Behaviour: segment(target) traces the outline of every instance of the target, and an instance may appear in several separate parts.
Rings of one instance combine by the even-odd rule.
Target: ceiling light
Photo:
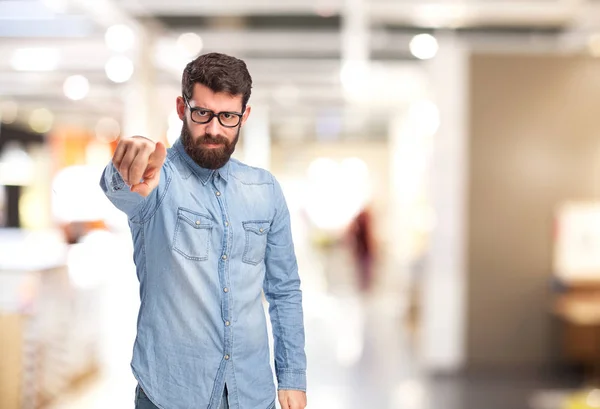
[[[122,83],[128,81],[131,77],[134,71],[134,67],[132,61],[128,58],[124,56],[113,56],[108,61],[105,66],[105,70],[107,75],[110,80],[116,83]]]
[[[86,77],[79,75],[74,75],[67,78],[64,83],[63,88],[65,94],[68,98],[76,101],[82,99],[86,97],[89,91],[89,82]]]
[[[185,33],[180,35],[177,41],[177,45],[184,55],[191,58],[195,57],[202,51],[203,45],[203,41],[201,37],[194,33]]]
[[[439,47],[438,43],[435,37],[429,34],[418,34],[411,40],[410,45],[410,51],[416,58],[424,60],[433,58],[437,54]]]
[[[49,131],[52,127],[54,119],[54,115],[46,108],[41,108],[39,109],[33,110],[29,118],[29,124],[32,130],[38,133],[45,133]]]

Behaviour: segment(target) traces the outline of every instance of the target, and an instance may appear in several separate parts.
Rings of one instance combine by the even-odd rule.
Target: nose
[[[220,124],[217,117],[215,115],[206,125],[206,134],[213,135],[218,135],[220,132]]]

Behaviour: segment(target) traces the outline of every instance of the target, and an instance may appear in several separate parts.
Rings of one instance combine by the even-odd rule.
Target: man
[[[182,96],[177,98],[177,112],[183,123],[181,136],[169,150],[161,143],[138,136],[121,140],[101,179],[101,187],[115,206],[127,214],[134,245],[134,260],[140,284],[141,303],[131,368],[137,380],[136,409],[187,409],[270,409],[275,407],[275,393],[264,310],[262,306],[262,289],[268,302],[274,338],[274,355],[279,401],[283,409],[303,409],[306,405],[306,363],[301,289],[290,229],[290,217],[280,185],[269,172],[248,166],[230,158],[251,109],[247,104],[251,93],[252,80],[244,62],[229,56],[213,53],[200,56],[186,66],[182,79]]]

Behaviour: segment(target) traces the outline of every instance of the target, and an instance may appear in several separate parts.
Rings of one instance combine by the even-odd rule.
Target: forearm
[[[109,163],[104,170],[100,182],[100,186],[107,197],[117,208],[131,217],[131,216],[144,200],[144,198],[135,192],[131,192],[129,186],[127,186],[122,177],[112,163]]]

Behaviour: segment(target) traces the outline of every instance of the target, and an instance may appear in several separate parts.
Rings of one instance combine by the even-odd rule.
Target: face
[[[241,128],[249,116],[251,108],[247,106],[238,126],[231,128],[222,126],[216,117],[206,124],[199,124],[192,121],[190,115],[190,110],[182,97],[177,98],[177,110],[180,118],[183,122],[181,137],[184,148],[188,154],[199,166],[209,169],[217,169],[226,164],[235,150]],[[193,108],[201,108],[216,112],[241,112],[242,106],[242,95],[231,96],[225,93],[216,93],[206,86],[199,84],[195,84],[193,95],[188,104]]]

